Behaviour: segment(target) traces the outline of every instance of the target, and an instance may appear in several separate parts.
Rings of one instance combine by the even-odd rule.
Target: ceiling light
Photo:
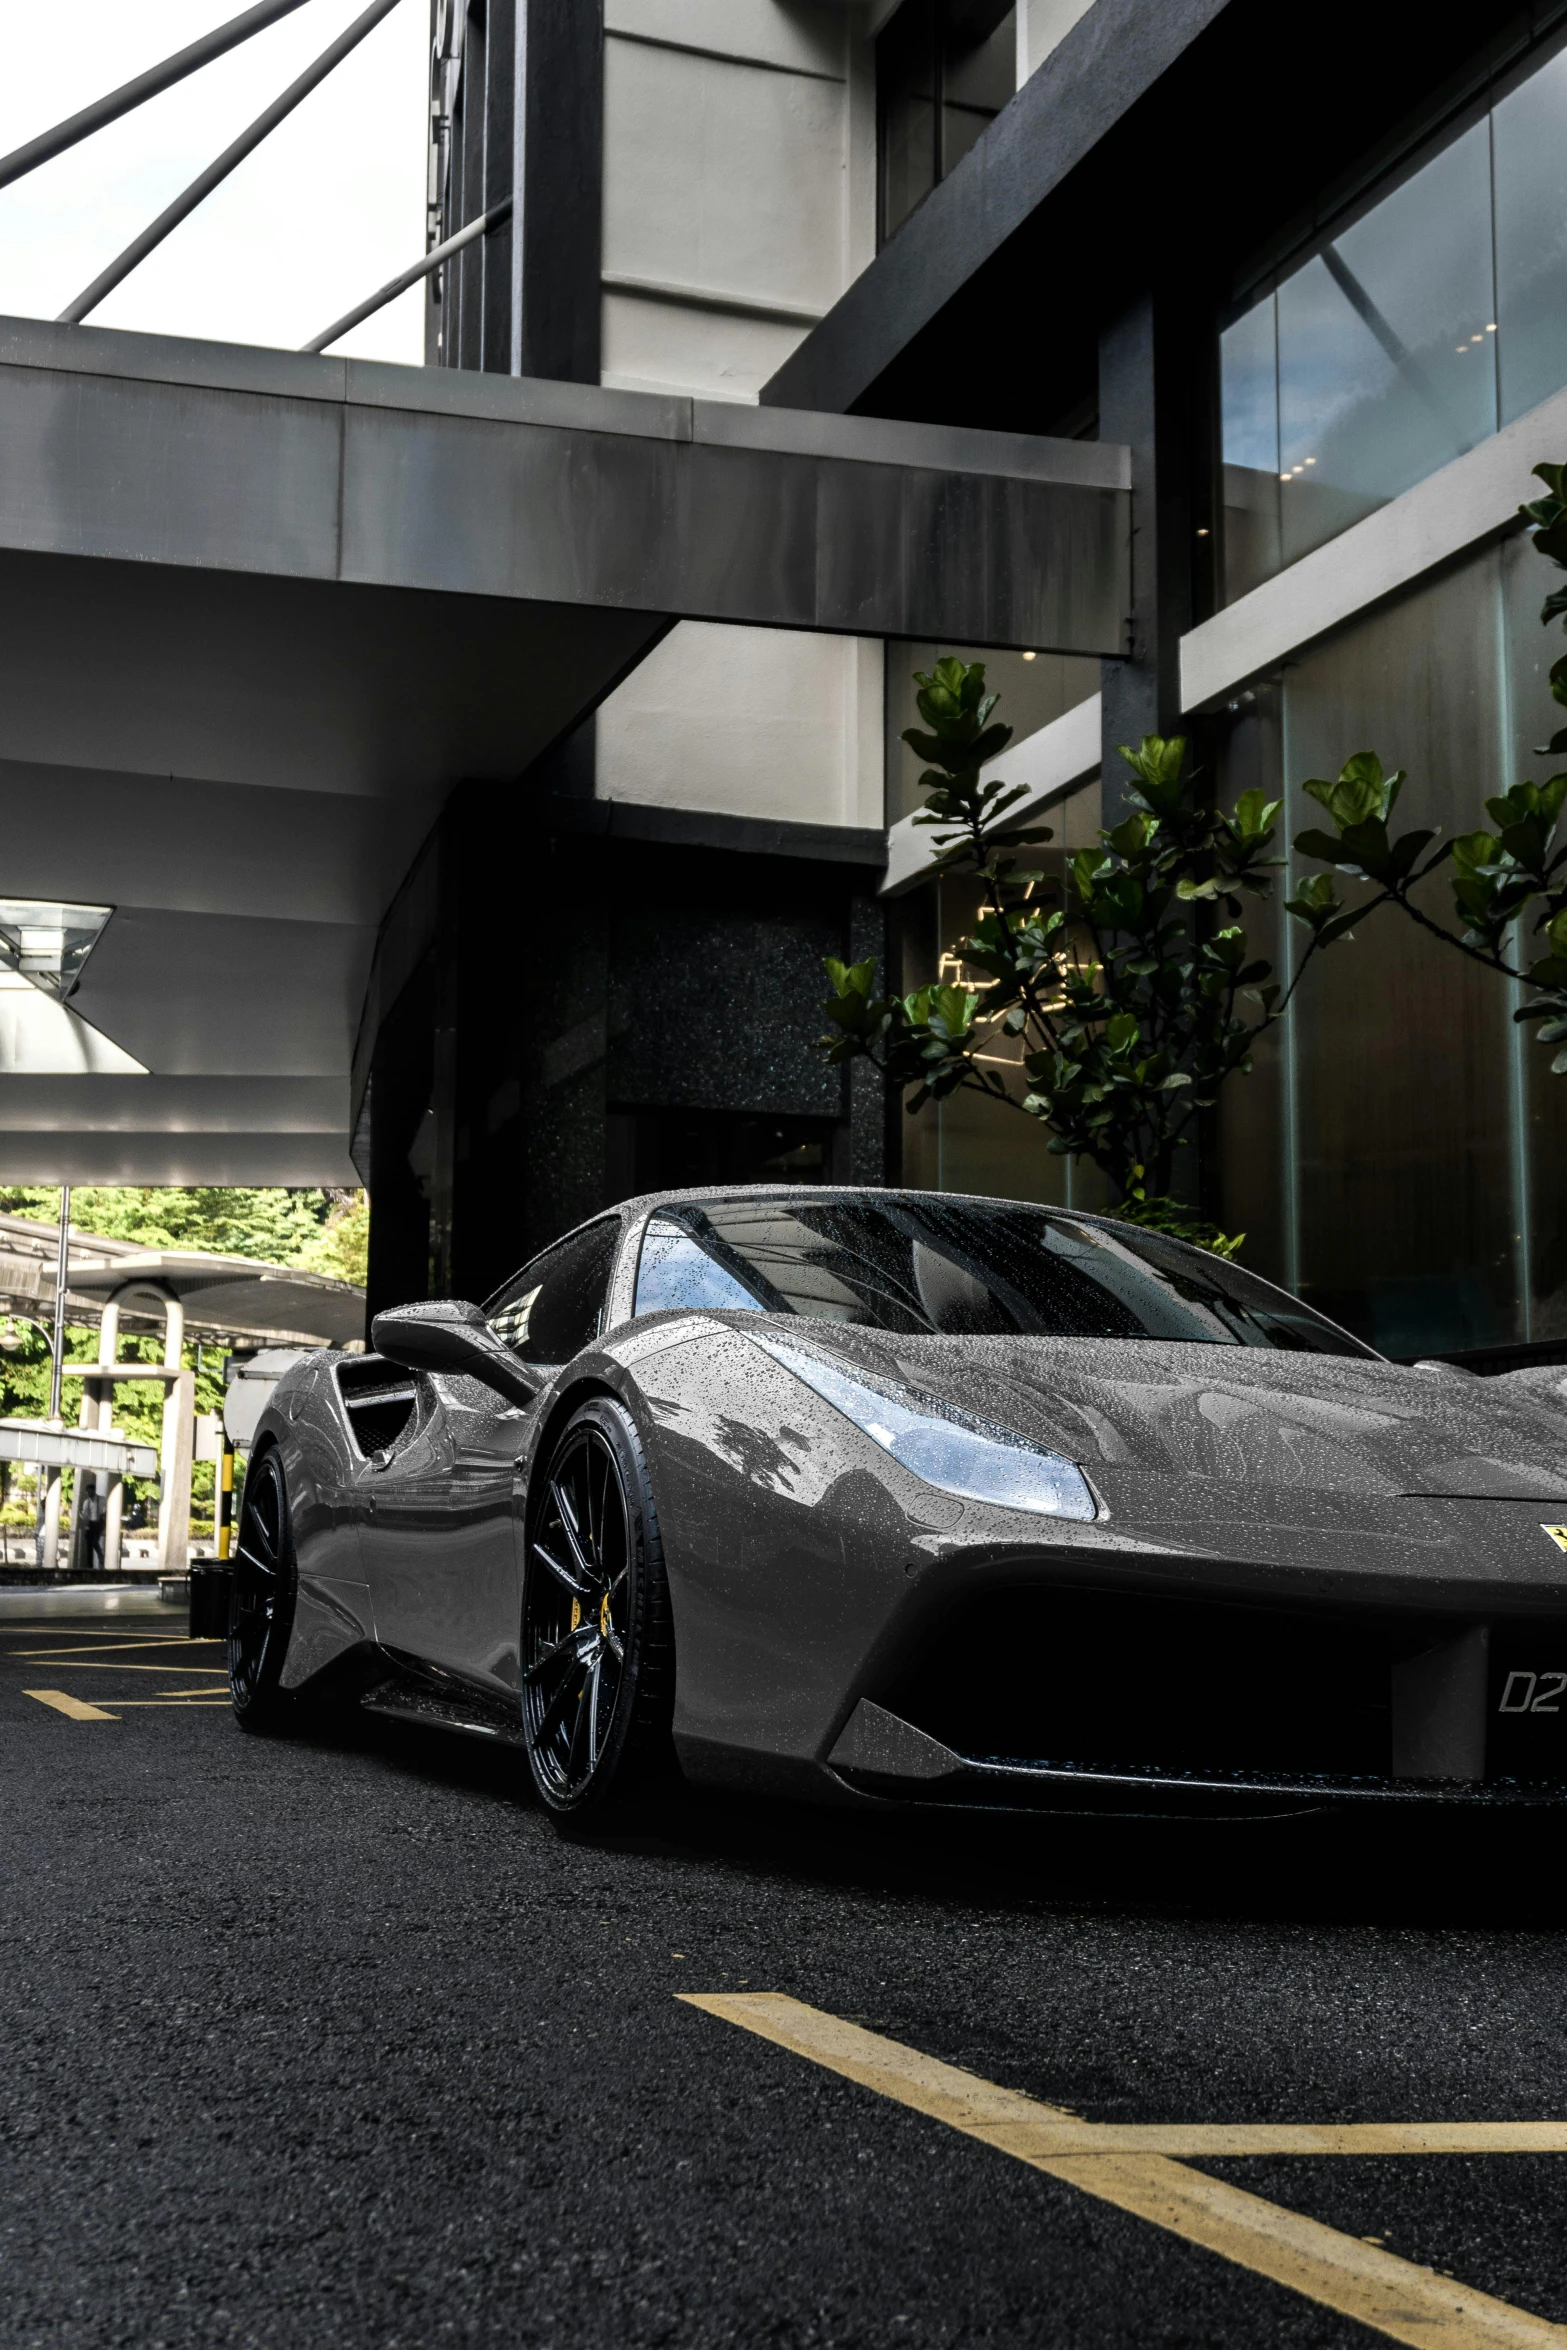
[[[1206,537],[1211,534],[1206,526],[1199,526],[1196,532],[1197,537]]]
[[[38,990],[62,1002],[75,992],[87,960],[114,910],[110,907],[8,898],[0,900],[0,970],[15,973]]]
[[[1489,333],[1494,333],[1498,331],[1497,322],[1489,322],[1485,331]]]
[[[1036,651],[1031,650],[1025,650],[1022,654],[1022,659],[1026,662],[1033,662],[1037,657]]]
[[[1304,462],[1307,467],[1317,464],[1317,459],[1313,456],[1309,456]]]
[[[1279,477],[1283,482],[1289,482],[1292,478],[1291,472],[1287,471],[1282,471]]]
[[[1483,342],[1483,336],[1478,332],[1471,335],[1470,340],[1471,344],[1477,344]]]

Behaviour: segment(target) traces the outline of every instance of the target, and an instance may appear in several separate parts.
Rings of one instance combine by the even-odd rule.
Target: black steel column
[[[1192,406],[1194,387],[1202,380],[1190,341],[1189,318],[1149,289],[1121,310],[1101,333],[1099,355],[1099,437],[1128,445],[1132,454],[1132,615],[1128,659],[1102,663],[1104,821],[1114,824],[1131,808],[1121,780],[1128,773],[1117,746],[1136,745],[1144,734],[1180,731],[1179,640],[1193,622],[1193,508],[1190,467],[1196,440]]]
[[[510,235],[512,272],[510,372],[594,384],[601,371],[603,111],[603,0],[511,0],[515,8],[514,169],[515,210]]]

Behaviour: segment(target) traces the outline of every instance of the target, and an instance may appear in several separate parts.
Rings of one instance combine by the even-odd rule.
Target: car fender
[[[279,1382],[258,1422],[250,1459],[273,1447],[280,1453],[288,1495],[297,1574],[294,1620],[280,1678],[282,1687],[297,1690],[349,1652],[373,1642],[373,1616],[358,1543],[354,1509],[355,1451],[333,1377],[336,1355],[323,1350],[292,1367]]]

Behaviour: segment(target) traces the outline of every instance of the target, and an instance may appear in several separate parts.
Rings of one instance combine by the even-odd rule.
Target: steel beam
[[[263,113],[156,218],[59,316],[59,324],[80,323],[303,101],[399,2],[396,0],[375,0]]]
[[[319,353],[442,265],[445,261],[511,218],[512,200],[508,196],[463,229],[431,249],[421,260],[410,267],[300,348],[304,353]]]
[[[305,0],[261,0],[254,6],[0,160],[0,188],[8,186],[119,118],[305,4]]]

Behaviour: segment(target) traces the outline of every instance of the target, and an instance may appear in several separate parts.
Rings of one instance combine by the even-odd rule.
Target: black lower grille
[[[1029,1587],[991,1588],[936,1624],[910,1668],[876,1696],[880,1702],[961,1755],[1098,1768],[1216,1774],[1298,1773],[1375,1780],[1393,1776],[1393,1663],[1454,1632],[1451,1621],[1298,1610],[1209,1601]],[[1487,1780],[1567,1781],[1567,1625],[1508,1621],[1492,1628],[1485,1747]]]

